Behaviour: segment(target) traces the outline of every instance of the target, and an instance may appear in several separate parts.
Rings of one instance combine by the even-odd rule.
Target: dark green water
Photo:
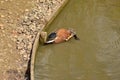
[[[120,0],[70,0],[68,4],[57,17],[47,29],[47,32],[50,32],[60,28],[73,28],[77,33],[81,41],[77,41],[73,39],[67,42],[59,44],[55,44],[46,46],[40,46],[36,55],[35,66],[35,80],[120,80]]]

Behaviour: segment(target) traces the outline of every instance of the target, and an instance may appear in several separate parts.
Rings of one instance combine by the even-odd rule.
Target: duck
[[[69,41],[73,36],[75,40],[80,40],[76,34],[76,32],[71,29],[59,28],[61,29],[59,29],[55,31],[50,33],[44,41],[44,43],[45,45],[50,44],[56,44]]]

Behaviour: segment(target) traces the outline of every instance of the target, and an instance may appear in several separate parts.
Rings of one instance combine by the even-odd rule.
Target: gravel
[[[17,37],[15,37],[16,39],[16,49],[17,49],[19,54],[23,56],[24,63],[27,64],[30,58],[30,54],[32,49],[32,46],[34,42],[36,35],[39,31],[41,31],[48,22],[52,16],[61,5],[65,0],[37,0],[36,3],[35,7],[30,11],[28,9],[26,12],[20,19],[19,23],[16,25],[18,26],[17,31]],[[2,29],[2,24],[0,25],[1,27]],[[26,68],[27,70],[27,65]]]

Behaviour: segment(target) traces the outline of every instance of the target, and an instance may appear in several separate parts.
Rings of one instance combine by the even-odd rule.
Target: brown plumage
[[[60,29],[56,31],[56,34],[55,43],[60,43],[66,41],[68,40],[66,39],[70,38],[68,37],[72,35],[71,34],[70,30],[64,29]]]
[[[54,32],[49,35],[47,41],[46,40],[45,44],[55,43],[59,43],[67,41],[73,37],[77,40],[80,39],[76,36],[75,32],[72,31],[68,29],[67,29],[62,28]]]

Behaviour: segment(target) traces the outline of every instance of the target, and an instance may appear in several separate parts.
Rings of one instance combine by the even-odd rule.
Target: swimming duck
[[[69,40],[73,37],[75,38],[73,39],[79,40],[79,39],[74,31],[70,29],[66,29],[63,28],[59,29],[56,31],[51,33],[47,36],[48,37],[44,39],[44,44],[48,44],[59,43],[64,42]],[[45,32],[45,34],[46,34],[46,33]]]

